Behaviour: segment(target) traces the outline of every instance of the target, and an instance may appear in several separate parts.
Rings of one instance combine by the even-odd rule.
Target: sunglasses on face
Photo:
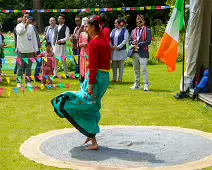
[[[80,20],[75,20],[75,22],[80,22]]]

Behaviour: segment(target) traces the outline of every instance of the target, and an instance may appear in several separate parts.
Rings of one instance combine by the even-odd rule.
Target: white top
[[[28,28],[25,28],[25,24],[23,22],[21,23],[16,26],[17,38],[17,48],[19,52],[24,53],[31,53],[39,51],[38,48],[37,38],[36,37],[35,32],[32,25],[31,24],[26,27]]]
[[[55,45],[53,48],[53,53],[54,51],[55,56],[61,56],[59,57],[66,56],[66,45],[62,45],[56,44]],[[61,42],[63,43],[69,40],[69,31],[70,33],[69,28],[67,25],[65,33],[65,38],[59,40],[63,41]],[[62,27],[64,24],[62,25],[58,25],[58,33],[59,31]],[[53,33],[53,37],[55,36]]]
[[[121,51],[114,50],[112,53],[112,58],[110,59],[115,60],[126,60],[127,58],[127,50],[125,49],[123,50],[119,50]],[[124,34],[124,39],[121,44],[118,45],[118,46],[120,49],[127,43],[129,36],[128,30],[126,30]],[[122,29],[117,29],[115,33],[114,41],[113,43],[115,48],[117,46],[118,42],[118,37],[121,32]],[[111,31],[110,37],[112,36],[112,32]]]

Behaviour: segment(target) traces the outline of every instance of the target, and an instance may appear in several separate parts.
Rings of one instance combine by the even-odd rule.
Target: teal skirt
[[[91,97],[88,93],[89,81],[89,72],[88,72],[79,92],[66,92],[61,94],[53,99],[52,100],[51,102],[54,108],[54,110],[60,118],[65,118],[77,129],[83,134],[88,137],[93,138],[96,134],[100,132],[99,123],[101,115],[100,114],[101,104],[101,100],[107,89],[109,85],[109,78],[110,80],[109,72],[98,71],[98,73],[96,77],[96,83],[95,83],[93,88],[94,96],[96,96],[95,100],[92,96]]]

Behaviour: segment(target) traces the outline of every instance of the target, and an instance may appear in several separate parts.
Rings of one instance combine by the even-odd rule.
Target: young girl
[[[84,32],[81,32],[79,40],[80,52],[80,73],[81,77],[80,81],[83,82],[86,74],[88,71],[88,65],[87,67],[88,58],[86,58],[88,55],[87,56],[88,52],[88,47],[89,37],[87,29],[87,22],[85,22],[83,26],[84,26]]]
[[[46,45],[46,51],[40,54],[39,57],[44,57],[43,61],[42,72],[42,79],[41,84],[42,82],[41,86],[45,86],[46,84],[46,80],[48,75],[48,85],[51,86],[52,86],[52,79],[51,81],[50,76],[52,76],[55,74],[53,73],[55,66],[56,68],[56,61],[54,57],[54,53],[52,51],[52,47],[50,42],[47,42]]]
[[[100,118],[101,100],[107,90],[109,83],[110,76],[109,75],[110,63],[111,51],[109,43],[105,40],[102,25],[103,23],[100,16],[92,16],[88,21],[88,31],[89,35],[93,37],[88,46],[89,64],[89,71],[85,79],[79,92],[67,92],[63,93],[52,100],[52,104],[56,113],[62,118],[66,118],[72,125],[87,137],[86,143],[90,141],[92,142],[92,145],[85,148],[87,150],[98,150],[99,147],[96,140],[95,136],[100,130],[99,126]]]
[[[0,76],[6,76],[6,75],[2,73],[2,61],[4,58],[4,45],[5,47],[4,37],[1,31],[0,33]]]

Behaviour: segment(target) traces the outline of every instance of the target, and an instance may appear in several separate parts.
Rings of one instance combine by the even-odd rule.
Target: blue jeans
[[[34,74],[35,77],[40,75],[40,73],[42,66],[42,58],[40,63],[39,61],[38,63],[38,60],[36,60],[36,65],[35,72],[35,76]],[[38,51],[37,54],[38,56],[40,53],[40,51]]]
[[[76,68],[75,72],[76,74],[80,74],[80,57],[79,53],[80,55],[79,49],[73,49],[73,55],[78,55],[78,65],[76,62]]]

